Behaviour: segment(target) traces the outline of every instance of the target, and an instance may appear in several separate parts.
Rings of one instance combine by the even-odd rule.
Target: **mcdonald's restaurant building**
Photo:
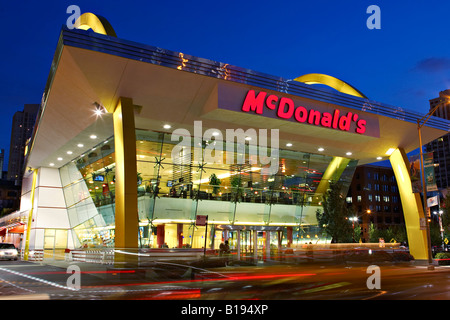
[[[411,253],[417,259],[427,259],[426,231],[420,229],[420,219],[424,216],[420,195],[412,193],[406,153],[419,148],[417,121],[424,115],[370,100],[351,85],[328,75],[310,74],[291,80],[118,38],[108,22],[102,18],[89,13],[81,16],[75,29],[62,28],[41,105],[34,133],[27,147],[20,212],[26,222],[21,246],[25,251],[69,249],[86,247],[145,248],[216,248],[225,240],[242,251],[273,245],[294,246],[308,242],[330,242],[330,237],[321,233],[317,223],[316,212],[331,181],[339,181],[348,189],[356,166],[387,159],[391,161],[400,191]],[[426,143],[448,132],[449,122],[431,117],[422,130],[422,143]],[[231,132],[245,134],[245,141],[222,144]],[[208,224],[195,223],[205,217]],[[317,87],[315,82],[332,88]]]

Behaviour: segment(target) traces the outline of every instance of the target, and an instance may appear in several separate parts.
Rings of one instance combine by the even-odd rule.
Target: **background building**
[[[4,165],[4,149],[0,149],[0,179],[2,179],[6,178],[7,174],[8,173],[3,171]]]
[[[382,229],[395,225],[404,225],[403,214],[399,191],[393,170],[389,167],[385,167],[372,165],[363,165],[356,168],[355,172],[346,200],[348,204],[353,206],[362,230],[362,238],[367,242],[369,238],[369,226],[372,222],[377,228]]]
[[[40,104],[25,104],[23,111],[19,111],[14,114],[12,124],[10,148],[8,166],[7,179],[14,181],[18,185],[21,183],[22,179],[24,159],[25,147],[27,140],[31,137],[39,108]]]
[[[435,175],[437,187],[440,189],[447,189],[450,185],[450,143],[449,134],[447,134],[425,145],[426,152],[433,152],[435,167]],[[439,93],[439,97],[430,100],[430,110],[437,106],[438,107],[434,114],[436,116],[445,119],[450,119],[450,89],[448,89]]]
[[[0,179],[0,217],[4,215],[12,212],[18,209],[20,204],[20,186],[18,186],[12,181],[4,179]]]

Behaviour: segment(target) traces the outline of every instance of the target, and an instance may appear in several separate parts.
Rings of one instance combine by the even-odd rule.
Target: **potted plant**
[[[219,193],[220,189],[221,180],[217,177],[215,173],[213,173],[209,178],[209,185],[213,187],[212,195],[216,195]]]
[[[240,175],[235,175],[231,178],[230,183],[233,188],[234,197],[234,201],[236,202],[240,202],[243,190],[241,187],[241,179]]]

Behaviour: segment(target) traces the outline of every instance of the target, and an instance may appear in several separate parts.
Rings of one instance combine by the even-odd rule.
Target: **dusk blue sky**
[[[384,1],[380,0],[308,1],[130,1],[2,1],[0,3],[0,36],[2,41],[0,91],[1,101],[0,148],[4,148],[8,157],[12,116],[27,103],[40,103],[61,29],[70,15],[65,12],[69,5],[79,5],[81,13],[92,12],[108,19],[119,37],[125,39],[226,63],[290,79],[309,73],[323,73],[331,75],[350,83],[372,100],[424,113],[429,110],[429,99],[437,97],[440,91],[450,88],[450,23],[450,1]],[[381,7],[381,30],[369,30],[365,24],[370,15],[365,12],[371,4]]]

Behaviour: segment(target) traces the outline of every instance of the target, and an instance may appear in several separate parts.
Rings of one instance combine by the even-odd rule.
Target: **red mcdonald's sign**
[[[367,121],[354,112],[343,112],[339,109],[335,108],[332,112],[327,112],[305,107],[301,105],[296,105],[292,99],[287,97],[282,97],[262,91],[257,94],[255,90],[248,90],[240,111],[247,112],[254,112],[262,116],[266,108],[276,112],[276,116],[281,119],[292,120],[302,123],[345,131],[351,132],[350,130],[359,134],[364,134],[366,130]]]

